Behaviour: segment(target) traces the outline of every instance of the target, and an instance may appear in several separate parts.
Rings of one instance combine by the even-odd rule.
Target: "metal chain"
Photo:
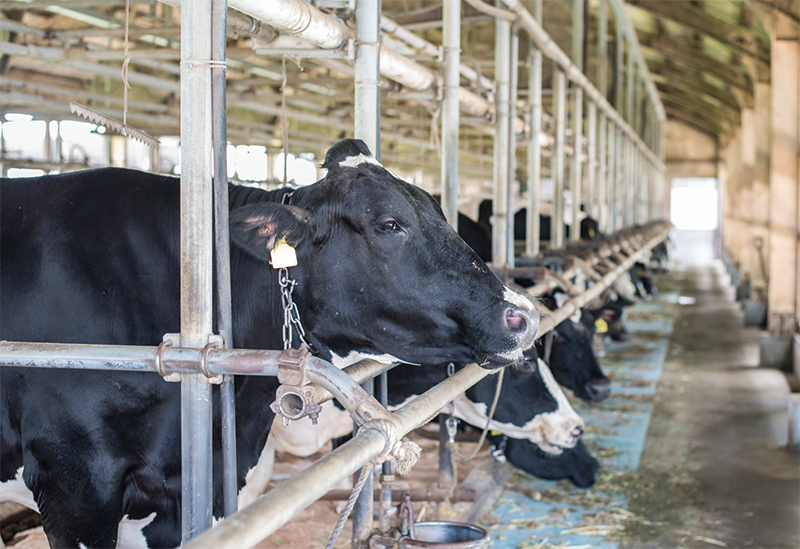
[[[297,281],[289,277],[288,268],[281,268],[279,271],[279,282],[281,290],[282,307],[284,312],[283,335],[284,350],[291,348],[293,341],[293,332],[292,328],[297,331],[300,341],[306,345],[310,350],[312,347],[305,338],[305,331],[300,320],[299,314],[296,303],[293,301],[292,294]]]

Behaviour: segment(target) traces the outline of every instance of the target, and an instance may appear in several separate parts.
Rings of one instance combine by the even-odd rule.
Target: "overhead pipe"
[[[226,16],[226,24],[229,32],[234,33],[239,36],[247,38],[253,38],[265,43],[271,42],[278,37],[278,32],[273,28],[264,24],[259,20],[234,9],[228,9]],[[179,9],[181,8],[181,0],[157,0],[160,2]]]
[[[230,6],[259,19],[283,33],[294,35],[324,49],[342,49],[353,36],[351,30],[340,20],[326,14],[302,0],[272,0],[265,2],[258,0],[230,0]],[[411,89],[420,91],[439,88],[442,84],[442,77],[435,72],[387,48],[382,48],[380,52],[381,74]],[[483,117],[490,116],[493,110],[491,104],[485,99],[471,91],[461,87],[458,94],[461,111],[468,116]],[[519,119],[516,123],[518,133],[525,129],[523,123]]]

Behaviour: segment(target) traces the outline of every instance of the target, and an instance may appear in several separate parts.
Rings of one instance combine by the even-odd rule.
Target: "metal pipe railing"
[[[265,538],[358,469],[355,464],[368,462],[381,453],[386,445],[386,440],[380,431],[362,428],[354,438],[321,459],[311,467],[293,476],[239,512],[185,546],[184,549],[239,549],[253,546]],[[492,372],[472,363],[392,414],[398,438],[429,421],[449,402]]]
[[[583,73],[558,46],[542,27],[527,10],[519,0],[501,0],[507,7],[517,15],[522,26],[546,56],[555,62],[566,74],[568,79],[583,89],[588,99],[594,102],[598,107],[604,113],[619,126],[638,147],[644,150],[654,163],[663,171],[664,165],[659,154],[649,149],[633,128],[627,123],[622,115],[610,105],[602,93],[598,90],[594,86]]]
[[[361,429],[354,439],[322,459],[318,463],[272,490],[252,505],[228,518],[222,524],[187,543],[185,547],[239,548],[255,545],[364,464],[385,450],[387,433],[371,428]],[[306,363],[307,379],[326,390],[317,392],[316,404],[334,396],[349,412],[362,419],[386,418],[398,438],[430,420],[450,401],[491,372],[473,363],[392,414],[387,412],[359,386],[360,382],[393,366],[366,360],[341,371],[321,359],[309,357]],[[129,371],[154,372],[161,368],[163,373],[196,373],[203,369],[203,350],[198,348],[164,347],[158,359],[156,347],[0,342],[0,364],[19,367],[54,367],[76,369],[109,369]],[[595,298],[654,246],[668,236],[670,228],[660,224],[628,237],[618,245],[630,251],[637,234],[646,236],[648,240],[584,293],[572,298],[553,314],[543,318],[538,332],[541,336]],[[205,369],[211,374],[277,375],[279,351],[212,349],[206,353]]]

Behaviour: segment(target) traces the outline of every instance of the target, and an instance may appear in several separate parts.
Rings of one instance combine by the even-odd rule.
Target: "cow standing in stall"
[[[362,141],[344,140],[331,147],[323,164],[328,174],[310,187],[264,192],[230,185],[232,293],[234,348],[281,349],[283,313],[276,271],[269,264],[269,252],[281,237],[297,249],[298,265],[288,270],[295,282],[294,297],[308,339],[318,356],[340,366],[364,357],[413,363],[476,362],[490,369],[517,363],[534,339],[539,317],[530,301],[506,288],[449,226],[431,195],[393,176],[372,157]],[[121,169],[108,168],[30,179],[1,181],[0,250],[0,338],[13,341],[153,345],[180,328],[179,231],[179,179]],[[39,511],[50,545],[61,548],[175,547],[181,540],[180,387],[155,375],[114,371],[73,371],[0,367],[0,498],[15,500]],[[276,378],[242,375],[236,378],[236,426],[239,487],[259,458],[274,418],[268,404],[275,398]],[[220,437],[214,436],[215,494],[220,494]],[[214,516],[221,516],[220,496],[214,500]]]

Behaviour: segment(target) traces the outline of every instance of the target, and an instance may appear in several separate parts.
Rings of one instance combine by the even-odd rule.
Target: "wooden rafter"
[[[727,109],[711,104],[702,96],[695,95],[684,91],[668,84],[658,87],[660,96],[663,101],[669,100],[677,106],[680,106],[689,112],[699,113],[711,115],[715,118],[727,122],[732,126],[738,126],[741,118],[738,112]]]
[[[750,30],[740,26],[735,26],[723,21],[714,18],[704,10],[693,3],[685,1],[639,0],[629,0],[630,4],[648,11],[654,16],[668,19],[687,28],[694,32],[708,36],[723,44],[734,52],[751,57],[762,63],[770,64],[769,44],[757,39]]]
[[[665,103],[665,109],[667,116],[691,127],[696,130],[708,135],[715,139],[719,139],[720,134],[722,133],[720,128],[717,125],[708,123],[702,120],[695,118],[679,108],[675,108]]]
[[[667,114],[688,121],[692,121],[696,125],[704,128],[709,132],[718,137],[726,136],[731,132],[732,128],[728,123],[698,112],[689,112],[684,106],[676,104],[668,99],[663,100]]]

